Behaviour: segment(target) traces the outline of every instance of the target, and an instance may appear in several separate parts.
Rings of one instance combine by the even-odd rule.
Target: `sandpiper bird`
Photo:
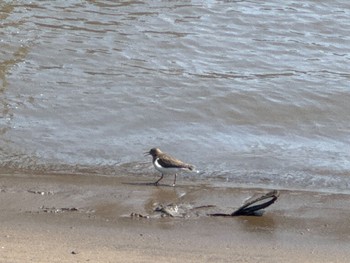
[[[175,186],[176,180],[177,172],[182,171],[194,171],[194,166],[190,164],[185,163],[161,151],[160,149],[156,148],[152,148],[150,151],[145,153],[147,155],[151,155],[153,158],[153,164],[156,170],[160,171],[161,173],[161,177],[153,184],[157,185],[163,178],[165,173],[166,174],[175,174],[174,183],[173,181],[173,186]]]

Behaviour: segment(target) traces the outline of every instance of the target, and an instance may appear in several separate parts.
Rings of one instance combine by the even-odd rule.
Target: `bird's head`
[[[162,153],[162,151],[158,148],[152,148],[150,151],[146,152],[145,151],[145,156],[150,155],[153,157],[153,158],[158,156],[158,155]]]

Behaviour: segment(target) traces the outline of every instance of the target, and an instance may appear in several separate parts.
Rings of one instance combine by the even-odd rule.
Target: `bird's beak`
[[[145,151],[144,156],[146,156],[150,155],[150,152],[146,152]]]

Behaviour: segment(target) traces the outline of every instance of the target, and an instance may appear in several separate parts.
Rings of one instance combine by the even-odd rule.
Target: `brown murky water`
[[[61,171],[95,173],[111,176],[119,172],[147,174],[155,173],[142,153],[155,146],[195,165],[204,172],[198,178],[218,184],[313,190],[349,193],[350,179],[350,1],[344,1],[93,1],[18,1],[1,1],[0,11],[0,166],[4,168],[52,171]]]

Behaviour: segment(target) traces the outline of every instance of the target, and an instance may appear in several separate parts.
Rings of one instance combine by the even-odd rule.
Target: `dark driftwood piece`
[[[272,204],[277,200],[279,196],[279,192],[277,190],[273,190],[273,191],[253,199],[249,200],[242,206],[238,209],[233,212],[234,213],[228,214],[221,213],[207,214],[210,216],[222,216],[226,217],[241,216],[260,216],[262,215],[264,211],[262,209],[266,208]]]

